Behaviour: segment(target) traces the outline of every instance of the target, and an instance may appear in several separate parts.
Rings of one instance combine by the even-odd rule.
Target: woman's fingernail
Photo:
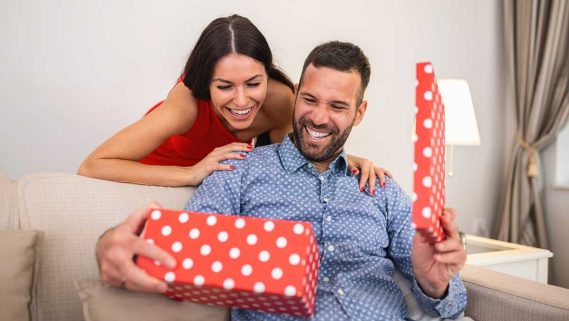
[[[363,192],[364,190],[364,188],[362,187],[360,187],[360,192]]]
[[[250,144],[247,145],[248,149],[252,149],[254,147]]]
[[[352,172],[353,174],[357,174],[358,172],[358,170],[357,169],[353,169]]]
[[[375,190],[372,190],[371,193],[372,196],[375,196]]]
[[[386,184],[385,182],[386,181],[382,182],[382,187],[385,188]]]
[[[230,170],[234,170],[235,168],[235,166],[231,165],[230,166]]]
[[[240,154],[240,158],[245,159],[245,155],[244,154]]]

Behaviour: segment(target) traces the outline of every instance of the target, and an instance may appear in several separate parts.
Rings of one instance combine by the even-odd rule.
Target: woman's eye
[[[231,88],[231,86],[218,86],[216,87],[220,90],[227,90]]]
[[[257,87],[261,84],[259,83],[250,83],[246,85],[249,87]]]

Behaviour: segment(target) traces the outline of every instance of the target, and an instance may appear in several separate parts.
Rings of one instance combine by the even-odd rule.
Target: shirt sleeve
[[[214,171],[211,175],[207,177],[192,195],[186,205],[186,210],[191,211],[218,214],[240,214],[241,205],[240,204],[242,185],[242,179],[248,167],[248,163],[244,160],[229,160],[221,163],[235,166],[235,170]]]
[[[393,261],[396,267],[411,284],[411,290],[418,303],[425,312],[433,316],[439,316],[443,318],[456,318],[464,311],[466,304],[466,289],[458,273],[450,280],[447,293],[445,297],[441,299],[435,299],[428,296],[424,293],[417,282],[414,274],[411,256],[412,247],[415,230],[412,226],[411,206],[411,200],[394,180],[389,179],[384,191],[384,197],[385,202],[382,206],[387,218],[388,224],[387,228],[390,241],[388,249],[388,255]]]

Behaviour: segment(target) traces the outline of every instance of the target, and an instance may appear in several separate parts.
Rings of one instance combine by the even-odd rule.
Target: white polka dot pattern
[[[171,272],[141,256],[137,263],[150,274],[165,280],[171,285],[165,295],[178,300],[187,300],[208,304],[231,306],[266,311],[287,298],[287,302],[274,312],[302,316],[313,314],[319,255],[318,247],[314,240],[314,234],[310,224],[301,222],[263,219],[160,209],[152,211],[146,227],[145,238],[150,239],[157,245],[168,250],[181,264]],[[302,284],[306,277],[314,281],[309,284]],[[257,303],[261,300],[266,301],[265,305]],[[232,298],[230,294],[238,294]]]
[[[416,94],[417,109],[415,123],[423,126],[416,126],[415,152],[414,175],[413,212],[413,223],[418,231],[429,238],[433,242],[444,240],[444,232],[440,223],[440,217],[444,209],[445,199],[445,168],[444,107],[436,81],[432,63],[417,63],[416,74],[417,79]]]

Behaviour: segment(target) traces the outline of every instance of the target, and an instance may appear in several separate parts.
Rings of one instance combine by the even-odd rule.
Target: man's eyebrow
[[[308,98],[316,99],[317,98],[313,95],[309,93],[304,92],[300,92],[300,94],[298,95]]]
[[[231,81],[220,78],[215,78],[211,81],[218,81],[230,84],[232,84],[232,82]],[[249,82],[255,80],[260,77],[262,77],[261,73],[256,75],[246,80],[245,82]]]
[[[344,101],[338,100],[334,100],[329,103],[331,105],[341,105],[345,107],[349,107],[350,105],[350,104]]]

